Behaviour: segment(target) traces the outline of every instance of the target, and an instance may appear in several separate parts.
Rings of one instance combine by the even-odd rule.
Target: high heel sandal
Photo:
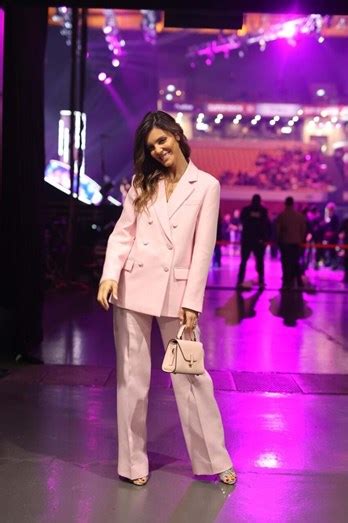
[[[229,485],[233,485],[235,484],[237,480],[237,476],[235,471],[231,468],[219,473],[219,478],[222,483]]]
[[[145,477],[138,478],[133,480],[129,480],[131,483],[137,486],[145,486],[147,483],[149,479],[149,476],[145,476]]]

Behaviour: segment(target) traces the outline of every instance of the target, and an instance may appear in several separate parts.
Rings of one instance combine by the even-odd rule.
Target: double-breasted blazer
[[[164,180],[160,180],[155,201],[148,206],[147,210],[139,213],[135,211],[133,204],[136,194],[133,184],[128,192],[121,215],[109,237],[101,280],[111,279],[118,281],[118,300],[111,298],[111,302],[123,308],[155,316],[177,317],[181,306],[198,312],[202,311],[205,287],[215,243],[220,199],[220,184],[214,176],[199,170],[191,160],[167,203]]]

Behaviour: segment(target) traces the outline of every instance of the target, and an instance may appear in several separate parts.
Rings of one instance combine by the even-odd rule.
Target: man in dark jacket
[[[268,215],[268,211],[265,207],[261,205],[261,198],[259,194],[256,194],[252,197],[251,204],[243,208],[241,214],[240,219],[242,227],[241,240],[241,259],[238,276],[237,285],[238,288],[243,288],[243,284],[245,276],[247,262],[252,251],[256,260],[256,269],[258,273],[259,287],[263,288],[265,284],[264,279],[264,258],[266,245],[269,240],[271,231],[271,225]]]
[[[294,205],[294,199],[290,196],[285,199],[285,210],[277,217],[277,238],[281,254],[283,289],[291,289],[296,282],[298,287],[303,286],[300,262],[301,248],[301,244],[305,241],[307,229],[305,216],[301,213],[295,210]]]

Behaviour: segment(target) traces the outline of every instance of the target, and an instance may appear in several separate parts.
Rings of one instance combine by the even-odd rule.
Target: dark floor
[[[169,379],[160,369],[162,349],[155,324],[153,334],[153,372],[150,398],[148,447],[152,476],[146,487],[137,488],[119,480],[116,471],[115,359],[113,346],[111,316],[98,309],[93,291],[71,290],[48,293],[45,312],[45,339],[38,354],[47,365],[11,365],[9,374],[1,379],[2,408],[0,474],[1,523],[83,523],[146,522],[157,523],[207,522],[283,523],[294,522],[343,523],[348,519],[348,290],[342,282],[342,272],[325,268],[307,271],[307,291],[280,293],[280,263],[267,259],[267,288],[261,293],[255,288],[238,294],[234,288],[238,257],[225,253],[222,267],[210,270],[204,313],[199,317],[206,354],[206,365],[211,371],[226,433],[226,442],[239,477],[236,487],[226,487],[212,478],[199,479],[192,477]],[[251,284],[255,278],[254,263],[251,259],[247,279]]]

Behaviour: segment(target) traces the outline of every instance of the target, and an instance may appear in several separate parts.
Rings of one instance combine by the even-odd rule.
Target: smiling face
[[[171,133],[155,127],[149,132],[146,143],[147,148],[151,156],[164,167],[167,169],[174,167],[183,156],[179,143],[179,138],[175,136]]]

